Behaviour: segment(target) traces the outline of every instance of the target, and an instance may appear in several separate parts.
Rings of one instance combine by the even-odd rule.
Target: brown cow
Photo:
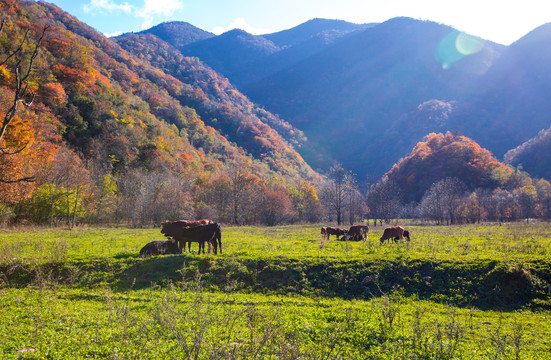
[[[404,234],[404,228],[400,226],[395,226],[397,227],[391,227],[385,228],[383,234],[380,239],[380,243],[383,244],[385,240],[389,240],[391,239],[395,241],[396,242],[399,240],[403,240]],[[407,234],[408,242],[409,240],[409,231]]]
[[[187,220],[165,221],[161,223],[162,228],[160,232],[167,237],[171,237],[173,233],[177,233],[181,230],[185,228],[194,227],[201,225],[211,224],[214,222],[209,219],[202,219],[200,220]],[[191,240],[188,243],[188,251],[191,252]],[[185,242],[180,243],[182,249],[185,249]]]
[[[349,228],[349,229],[345,238],[345,240],[350,241],[354,241],[367,240],[367,234],[369,230],[368,226],[366,225],[354,225]]]
[[[328,240],[330,239],[330,235],[335,235],[337,238],[338,240],[339,236],[343,236],[347,234],[347,230],[345,229],[336,228],[332,227],[325,227],[325,236],[327,239]],[[323,227],[322,229],[322,235],[323,233]]]
[[[212,223],[208,224],[200,225],[189,227],[182,227],[178,230],[173,231],[173,229],[165,229],[165,235],[169,235],[179,242],[180,249],[182,249],[186,242],[199,242],[199,249],[198,254],[205,253],[204,245],[206,241],[209,245],[209,254],[211,250],[211,244],[214,248],[214,254],[217,254],[218,247],[220,248],[220,252],[222,253],[221,232],[221,226],[217,223]]]
[[[148,256],[168,254],[181,254],[181,250],[178,245],[177,241],[173,239],[163,241],[154,241],[150,242],[143,247],[140,251],[140,256],[144,257]]]

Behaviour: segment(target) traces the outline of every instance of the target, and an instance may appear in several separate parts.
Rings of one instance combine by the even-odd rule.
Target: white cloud
[[[217,35],[233,29],[240,29],[245,31],[251,34],[259,35],[261,34],[265,34],[270,32],[270,30],[262,28],[256,28],[248,24],[244,18],[237,18],[227,27],[218,26],[213,28],[212,32]]]
[[[113,0],[90,0],[90,2],[83,6],[84,11],[88,13],[98,12],[103,15],[107,12],[117,12],[121,11],[128,14],[132,14],[137,18],[143,19],[142,26],[143,29],[150,28],[157,17],[166,18],[172,17],[175,12],[183,9],[183,4],[182,0],[143,0],[143,6],[130,5],[128,2],[119,3]]]
[[[161,16],[169,18],[177,11],[183,9],[183,4],[181,0],[145,0],[143,8],[139,9],[136,9],[135,14],[139,17],[143,18],[142,28],[145,29],[151,27],[155,16]]]
[[[91,0],[89,4],[84,5],[84,11],[89,13],[95,10],[112,12],[113,11],[122,11],[126,13],[131,13],[132,9],[132,6],[126,2],[118,4],[109,0]]]
[[[123,34],[122,33],[121,31],[117,31],[113,33],[105,33],[103,34],[107,37],[115,37]]]

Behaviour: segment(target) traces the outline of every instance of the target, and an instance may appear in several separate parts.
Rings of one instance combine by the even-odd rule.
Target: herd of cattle
[[[367,240],[367,236],[369,229],[367,225],[353,225],[348,229],[343,229],[331,227],[321,227],[321,235],[324,239],[329,240],[331,235],[336,235],[337,240],[346,241],[354,241]],[[400,226],[396,226],[394,227],[389,227],[385,228],[383,234],[380,239],[380,243],[382,244],[386,241],[394,240],[396,243],[398,240],[402,241],[404,237],[410,242],[410,235],[409,231]]]
[[[221,228],[219,224],[207,219],[200,220],[188,220],[166,221],[162,222],[161,232],[169,239],[164,241],[153,241],[145,245],[140,251],[140,255],[144,257],[147,256],[167,254],[181,254],[187,242],[189,251],[191,251],[191,243],[196,241],[199,245],[198,254],[205,253],[205,243],[208,243],[208,252],[217,254],[218,248],[222,254]],[[356,241],[367,240],[368,233],[369,229],[367,225],[354,225],[347,229],[343,229],[331,227],[321,227],[321,234],[324,240],[329,240],[331,235],[335,235],[337,240],[348,241]],[[396,242],[405,238],[410,242],[410,236],[409,231],[400,226],[385,228],[380,240],[381,245],[386,241],[394,240]]]
[[[140,256],[147,256],[169,254],[181,254],[185,248],[185,244],[188,243],[188,251],[191,251],[191,243],[196,241],[199,245],[199,249],[198,254],[205,253],[205,243],[207,243],[209,254],[213,251],[216,255],[219,247],[221,254],[222,252],[221,229],[220,224],[214,222],[208,219],[203,219],[194,221],[188,220],[166,221],[161,223],[162,227],[160,232],[170,239],[163,241],[154,241],[147,244],[140,250]]]

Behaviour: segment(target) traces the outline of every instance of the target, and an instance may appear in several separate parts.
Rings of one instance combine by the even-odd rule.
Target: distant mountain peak
[[[181,48],[187,45],[203,40],[214,37],[215,35],[209,32],[205,31],[186,22],[180,21],[174,21],[170,22],[165,22],[143,31],[139,34],[152,34],[169,43],[177,48]]]
[[[315,18],[290,29],[270,34],[262,35],[267,39],[271,40],[277,45],[281,47],[289,47],[309,40],[324,32],[339,32],[343,35],[375,25],[373,24],[357,24],[341,20]]]

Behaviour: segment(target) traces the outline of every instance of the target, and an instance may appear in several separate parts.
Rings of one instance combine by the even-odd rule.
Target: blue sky
[[[430,20],[452,26],[461,31],[503,44],[508,45],[542,24],[551,22],[551,1],[546,0],[412,0],[218,0],[45,0],[55,4],[97,30],[109,36],[123,33],[140,31],[165,21],[185,21],[200,28],[217,34],[235,28],[240,28],[254,34],[264,34],[287,29],[314,18],[340,19],[357,23],[381,22],[397,16],[409,16],[417,19]]]

